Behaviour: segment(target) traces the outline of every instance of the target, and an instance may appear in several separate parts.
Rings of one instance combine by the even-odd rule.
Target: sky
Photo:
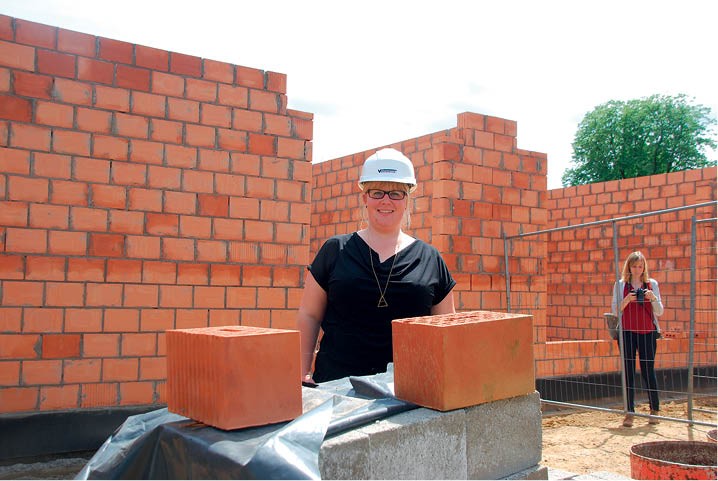
[[[468,111],[517,121],[519,148],[548,154],[548,189],[559,188],[564,170],[571,166],[572,144],[580,121],[590,110],[609,101],[639,99],[655,94],[670,95],[685,94],[693,103],[710,107],[714,119],[718,114],[718,85],[714,74],[718,42],[715,37],[718,2],[703,0],[668,1],[664,0],[532,0],[361,0],[230,0],[0,0],[0,14],[165,50],[286,74],[288,107],[314,114],[313,161],[320,162],[457,126],[457,114]]]

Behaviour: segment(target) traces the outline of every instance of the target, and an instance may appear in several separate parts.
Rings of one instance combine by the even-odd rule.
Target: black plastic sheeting
[[[393,394],[393,366],[389,365],[389,371],[379,375],[347,378],[318,385],[314,388],[302,387],[304,413],[291,422],[227,431],[218,429],[170,412],[166,408],[130,417],[106,441],[74,479],[320,479],[318,458],[322,442],[326,438],[419,406],[395,398]]]

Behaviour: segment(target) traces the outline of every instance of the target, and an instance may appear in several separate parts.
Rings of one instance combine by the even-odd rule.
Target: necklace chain
[[[388,303],[385,297],[393,270],[398,254],[395,247],[394,257],[383,291],[377,274],[374,268],[373,261],[372,250],[369,246],[369,253],[371,268],[375,278],[380,295],[377,307],[381,308],[384,307],[388,307]]]

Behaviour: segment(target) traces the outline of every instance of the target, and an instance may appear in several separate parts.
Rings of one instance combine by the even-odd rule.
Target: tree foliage
[[[562,177],[563,187],[706,167],[716,165],[716,159],[709,160],[704,152],[706,148],[716,149],[712,128],[716,121],[711,115],[710,108],[700,105],[691,105],[683,93],[676,96],[654,95],[646,98],[626,101],[610,101],[587,113],[579,125],[573,144],[573,167],[566,169]]]

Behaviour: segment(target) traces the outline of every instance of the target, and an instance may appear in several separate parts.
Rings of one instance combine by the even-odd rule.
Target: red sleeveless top
[[[627,305],[622,314],[622,325],[624,330],[631,331],[642,334],[650,333],[655,330],[653,319],[653,311],[651,302],[646,299],[645,302],[632,302]],[[631,283],[625,283],[624,288],[623,296],[626,297],[632,288]],[[650,284],[644,282],[643,288],[650,290]]]

